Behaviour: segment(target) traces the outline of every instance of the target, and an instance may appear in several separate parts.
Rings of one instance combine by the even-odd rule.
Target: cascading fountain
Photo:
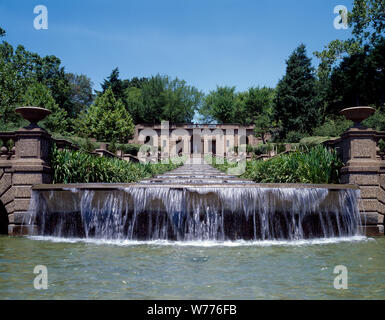
[[[258,184],[226,175],[207,165],[185,165],[172,172],[133,184],[81,184],[59,185],[38,185],[33,188],[30,219],[35,221],[38,234],[62,237],[79,237],[103,239],[136,240],[175,240],[179,241],[202,240],[224,241],[229,240],[292,240],[354,236],[360,234],[360,217],[358,208],[359,190],[353,186],[341,185]]]

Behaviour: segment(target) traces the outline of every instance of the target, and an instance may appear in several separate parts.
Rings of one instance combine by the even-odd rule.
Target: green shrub
[[[371,128],[378,131],[385,131],[385,117],[384,113],[378,110],[374,114],[365,120],[364,119],[363,124],[369,128]]]
[[[378,142],[378,146],[380,150],[381,153],[382,151],[382,154],[385,150],[385,141],[382,139],[381,138]]]
[[[264,154],[264,150],[262,146],[264,145],[258,145],[254,147],[253,148],[253,153],[258,156]]]
[[[313,130],[313,134],[314,136],[325,137],[338,137],[344,132],[350,128],[353,124],[353,122],[345,119],[344,117],[337,117],[333,118],[327,118],[323,124]]]
[[[15,131],[23,127],[28,126],[29,122],[28,121],[23,119],[17,122],[3,122],[1,118],[0,121],[0,132],[2,131],[4,132]]]
[[[136,156],[138,155],[139,150],[141,146],[140,144],[116,144],[117,149],[120,150],[125,154],[130,154]]]
[[[301,132],[295,131],[291,131],[289,132],[288,132],[285,139],[287,143],[299,143],[301,139],[305,137],[307,135]]]
[[[97,149],[97,144],[89,139],[90,138],[86,138],[86,140],[79,145],[81,149],[82,149],[88,152],[92,152],[96,150],[94,149]]]
[[[8,150],[11,150],[15,145],[15,144],[14,140],[11,139],[7,141],[7,146]]]
[[[283,154],[266,161],[260,160],[256,160],[248,161],[246,165],[246,172],[240,177],[252,180],[258,183],[313,183],[318,184],[339,183],[339,172],[342,166],[342,162],[339,159],[335,150],[329,150],[321,145],[311,148],[302,147],[305,149],[286,154]],[[214,160],[213,166],[223,171],[236,165],[226,160],[224,164],[217,164]]]
[[[112,153],[115,154],[116,154],[118,148],[117,147],[116,141],[113,141],[109,144],[108,145],[107,150]]]
[[[100,148],[100,143],[94,142],[90,139],[88,137],[86,138],[70,135],[62,135],[54,132],[53,137],[56,139],[62,139],[66,140],[79,147],[79,148],[88,152],[92,152],[96,149]]]
[[[279,154],[284,152],[286,151],[286,147],[284,143],[277,143],[276,145],[277,149],[277,153]]]
[[[300,144],[301,146],[312,147],[319,145],[326,141],[331,139],[330,137],[326,137],[315,136],[311,137],[307,137],[303,138],[300,140]]]
[[[179,166],[170,161],[168,164],[156,163],[134,163],[114,158],[101,157],[80,151],[58,150],[55,146],[51,153],[51,165],[53,169],[53,183],[95,183],[99,182],[108,183],[127,183],[136,181],[169,171]]]
[[[246,145],[246,152],[249,153],[253,153],[254,151],[254,147],[250,145]]]
[[[205,158],[206,162],[211,163],[212,166],[220,170],[225,172],[230,168],[237,166],[237,163],[234,161],[230,161],[226,159],[223,159],[223,163],[220,163],[217,159],[217,158],[206,155]]]
[[[253,148],[253,153],[258,156],[259,155],[267,154],[274,149],[272,144],[260,144]]]

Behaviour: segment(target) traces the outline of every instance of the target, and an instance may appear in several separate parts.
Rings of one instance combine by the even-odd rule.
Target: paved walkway
[[[174,170],[150,179],[146,179],[141,181],[142,183],[159,184],[178,184],[201,185],[203,184],[207,185],[214,184],[216,185],[221,184],[252,184],[254,183],[248,180],[240,179],[236,176],[232,176],[220,171],[205,163],[206,164],[186,164]]]

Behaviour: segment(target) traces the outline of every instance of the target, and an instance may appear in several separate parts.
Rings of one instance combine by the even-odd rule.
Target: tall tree
[[[21,118],[14,111],[16,105],[20,102],[23,92],[23,86],[22,79],[19,78],[17,72],[11,63],[8,63],[1,59],[1,51],[0,54],[0,124],[1,130],[12,130],[17,128],[21,122]]]
[[[348,13],[348,22],[350,27],[352,27],[352,38],[345,40],[334,40],[324,47],[324,50],[319,52],[317,51],[314,52],[315,56],[321,60],[318,69],[318,73],[319,77],[327,77],[331,72],[333,67],[346,57],[357,54],[363,53],[364,50],[374,46],[385,36],[385,4],[384,0],[354,0],[353,8],[351,12]]]
[[[92,91],[93,84],[90,78],[83,74],[79,75],[71,73],[66,73],[65,77],[68,81],[71,89],[70,94],[70,101],[72,105],[69,116],[73,118],[77,117],[80,113],[83,110],[90,106],[94,98]]]
[[[205,119],[205,120],[209,120],[213,119],[220,123],[233,123],[235,119],[235,114],[236,96],[235,87],[220,87],[218,86],[216,90],[209,93],[205,98],[202,107],[198,110]]]
[[[125,86],[126,87],[134,87],[140,89],[141,89],[144,84],[144,83],[148,82],[149,79],[144,77],[140,78],[135,77],[129,80],[124,80]]]
[[[351,106],[366,105],[375,105],[379,107],[385,103],[385,39],[378,40],[378,45],[372,48],[365,50],[365,52],[346,57],[338,66],[334,68],[330,78],[330,87],[328,93],[328,109],[326,110],[328,114],[337,114],[342,108]]]
[[[97,139],[100,141],[117,141],[122,143],[126,143],[133,133],[134,127],[131,116],[130,115],[125,108],[121,100],[116,100],[112,90],[112,88],[108,88],[103,94],[99,94],[94,103],[89,108],[87,111],[83,111],[80,118],[80,131],[86,135]]]
[[[185,81],[178,78],[174,79],[164,76],[157,75],[150,78],[133,79],[128,82],[130,86],[124,90],[124,97],[123,101],[127,109],[133,117],[135,123],[159,123],[163,120],[175,123],[186,122],[188,123],[192,121],[195,111],[200,104],[202,96],[202,93],[192,86],[187,85]]]
[[[256,136],[261,138],[264,145],[266,142],[266,135],[271,132],[271,131],[273,127],[273,121],[272,114],[269,112],[265,112],[259,114],[255,117],[254,122],[255,127],[254,132]]]
[[[349,25],[353,27],[353,31],[352,32],[356,39],[357,39],[363,44],[367,44],[371,45],[375,44],[379,40],[384,37],[385,31],[385,4],[384,0],[354,0],[353,11],[348,15],[349,21]]]
[[[320,114],[319,110],[317,106],[315,87],[315,79],[314,70],[311,64],[311,59],[307,57],[305,45],[301,44],[292,54],[287,61],[286,74],[278,84],[275,100],[275,106],[274,115],[275,119],[281,123],[283,137],[290,131],[310,132],[313,128],[319,124]]]
[[[266,135],[271,132],[274,125],[273,120],[274,96],[275,92],[274,89],[265,87],[257,87],[253,88],[250,88],[245,102],[245,107],[247,118],[247,124],[255,124],[255,131],[256,136],[261,138],[263,143],[266,143]]]
[[[3,112],[10,121],[15,121],[12,114],[15,106],[23,103],[22,97],[29,87],[33,85],[37,82],[42,84],[48,88],[52,97],[57,105],[66,111],[71,110],[72,105],[69,97],[70,87],[65,76],[64,68],[60,66],[61,62],[57,57],[53,56],[40,57],[38,54],[30,52],[20,45],[14,50],[12,46],[7,42],[3,42],[0,46],[0,64],[1,72],[7,73],[4,79],[3,83],[0,87],[1,91],[5,90],[5,93],[0,104],[6,106]]]
[[[337,115],[342,108],[362,104],[374,104],[380,107],[384,102],[384,81],[383,72],[384,68],[383,57],[383,48],[385,32],[385,2],[382,0],[354,0],[352,11],[348,13],[348,22],[352,32],[351,38],[344,40],[333,40],[320,52],[314,52],[315,56],[320,59],[320,63],[318,67],[318,77],[317,86],[318,100],[323,110],[323,118],[325,119],[330,115]]]
[[[257,118],[260,114],[268,113],[270,114],[273,107],[274,97],[274,89],[266,87],[257,87],[248,89],[248,94],[245,101],[245,110],[248,124],[254,123]]]
[[[150,78],[148,82],[144,83],[142,87],[143,103],[144,108],[141,113],[141,122],[146,123],[160,123],[162,119],[162,113],[164,106],[164,98],[162,95],[166,87],[168,81],[168,77],[162,77],[159,75]],[[166,120],[172,121],[172,119],[163,119]]]
[[[125,97],[123,101],[135,124],[142,123],[143,123],[145,106],[144,105],[142,89],[135,87],[130,87],[125,90]]]
[[[167,82],[164,90],[162,93],[163,103],[162,120],[170,121],[176,123],[190,123],[194,117],[195,111],[200,102],[201,97],[201,93],[195,88],[191,86],[188,86],[184,80],[180,80],[178,78]]]
[[[103,93],[105,93],[108,88],[112,88],[111,89],[114,95],[117,100],[122,99],[124,98],[124,94],[125,84],[119,77],[119,70],[120,69],[117,68],[113,69],[110,75],[104,81],[102,85]]]

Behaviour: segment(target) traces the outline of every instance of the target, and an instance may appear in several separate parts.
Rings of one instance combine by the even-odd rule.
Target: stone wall
[[[364,226],[364,232],[368,235],[384,235],[385,196],[385,161],[380,158],[377,154],[377,142],[383,134],[369,128],[357,127],[353,127],[341,135],[341,138],[333,141],[328,141],[327,144],[337,149],[345,165],[341,170],[341,183],[358,185],[361,193],[361,199],[360,209],[362,225]]]
[[[15,142],[13,149],[6,158],[3,151],[0,163],[0,199],[5,208],[8,215],[8,234],[13,235],[31,234],[32,225],[25,224],[24,218],[28,211],[31,197],[31,187],[36,184],[51,183],[52,181],[51,169],[48,164],[50,147],[52,142],[51,136],[43,129],[37,127],[21,128],[12,134],[12,138],[4,134],[0,134],[4,145],[4,140]]]

